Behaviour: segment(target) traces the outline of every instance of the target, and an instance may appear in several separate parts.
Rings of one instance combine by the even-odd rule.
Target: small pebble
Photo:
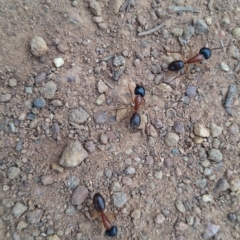
[[[175,205],[177,209],[177,210],[183,213],[186,211],[185,207],[182,202],[183,201],[177,200],[175,201]]]
[[[17,86],[17,80],[15,79],[9,79],[8,84],[10,87],[14,87]]]
[[[53,175],[45,175],[41,177],[41,181],[43,185],[49,185],[53,183],[54,181],[53,177],[51,176]]]
[[[139,219],[140,219],[141,215],[141,213],[139,209],[136,209],[132,211],[131,214],[132,219],[136,220]]]
[[[44,98],[40,97],[41,98],[35,98],[33,102],[33,106],[37,108],[41,108],[45,106],[46,106],[46,102]]]
[[[43,210],[41,209],[35,209],[27,213],[27,217],[28,223],[32,224],[36,224],[39,223],[41,218],[43,214]]]
[[[64,62],[63,58],[54,58],[53,62],[54,62],[55,67],[58,68],[62,66],[63,66]]]
[[[44,39],[38,36],[33,37],[30,43],[31,49],[32,54],[35,56],[40,57],[46,54],[46,53],[48,49],[47,45]]]
[[[7,175],[10,180],[15,179],[20,173],[20,169],[16,167],[10,167],[7,172]]]
[[[134,168],[129,166],[130,167],[127,167],[124,171],[125,174],[128,175],[132,175],[136,173],[136,170]]]
[[[179,136],[177,134],[170,132],[166,134],[164,140],[165,144],[169,147],[176,146],[178,144],[179,140]]]
[[[71,197],[71,203],[74,205],[81,205],[85,200],[88,196],[88,189],[84,186],[78,186],[74,191]]]
[[[154,222],[157,224],[162,224],[165,220],[165,216],[163,214],[159,214],[154,217]]]
[[[126,204],[128,200],[128,198],[126,194],[122,192],[115,192],[116,193],[113,193],[112,197],[113,199],[113,203],[115,207],[122,208],[124,204]]]
[[[208,31],[208,27],[206,23],[203,19],[193,19],[193,25],[195,29],[195,33],[199,35],[202,35],[207,33]]]
[[[75,0],[73,1],[72,2],[72,6],[75,7],[78,5],[78,2]]]
[[[221,63],[221,69],[226,72],[228,72],[230,69],[228,65],[226,63],[222,62]]]
[[[240,27],[237,27],[233,29],[232,32],[233,36],[236,38],[240,38]]]

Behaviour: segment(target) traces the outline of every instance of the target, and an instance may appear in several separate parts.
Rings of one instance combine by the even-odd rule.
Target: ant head
[[[116,226],[112,226],[112,228],[108,230],[105,231],[105,235],[109,237],[115,237],[117,234],[117,227]]]
[[[136,86],[134,92],[135,95],[139,95],[143,97],[145,96],[145,89],[142,85],[136,84]]]
[[[211,50],[208,48],[204,47],[200,49],[199,54],[203,55],[205,59],[209,59],[211,56]]]

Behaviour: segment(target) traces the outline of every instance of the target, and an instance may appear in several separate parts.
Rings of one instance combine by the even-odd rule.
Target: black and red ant
[[[129,86],[128,87],[131,94],[133,106],[132,111],[134,112],[131,117],[130,120],[130,127],[134,129],[136,129],[140,126],[141,122],[141,117],[139,113],[138,112],[139,109],[141,104],[143,104],[145,101],[144,97],[145,95],[145,89],[142,85],[138,84],[136,84],[134,91],[135,98],[133,98],[133,94]],[[121,120],[119,119],[120,122],[129,117],[131,115],[127,115],[127,116],[121,119]],[[119,108],[118,110],[122,109],[126,109],[124,108]],[[118,112],[117,115],[118,117]]]
[[[107,216],[104,212],[105,208],[105,201],[103,197],[100,193],[96,193],[93,198],[93,204],[94,208],[101,217],[103,224],[104,228],[106,229],[105,231],[105,235],[109,237],[115,237],[117,234],[117,227],[113,225]]]
[[[200,49],[199,53],[195,56],[186,61],[185,62],[181,60],[177,60],[172,62],[168,65],[168,70],[171,71],[177,71],[182,69],[182,67],[183,69],[186,63],[186,65],[189,64],[199,62],[205,59],[207,60],[208,59],[211,57],[211,50],[208,48],[204,47]]]
[[[197,63],[210,58],[212,54],[211,50],[222,49],[220,48],[215,48],[211,49],[206,47],[202,47],[204,48],[201,48],[198,54],[191,58],[185,61],[179,60],[174,61],[169,64],[168,66],[168,70],[171,71],[178,71],[182,69],[186,66],[187,66],[192,63]],[[180,74],[180,75],[171,80],[171,82],[177,78],[183,74]]]
[[[135,90],[134,91],[135,99],[133,99],[134,106],[133,109],[134,112],[130,120],[130,127],[134,128],[134,129],[138,128],[141,122],[141,118],[138,112],[139,109],[141,104],[144,102],[145,102],[144,95],[145,97],[145,89],[142,85],[136,84]],[[131,90],[129,87],[131,94],[132,95],[133,95]]]

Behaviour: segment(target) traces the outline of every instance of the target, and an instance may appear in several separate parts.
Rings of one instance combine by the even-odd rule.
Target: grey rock
[[[209,223],[208,223],[204,233],[203,233],[202,237],[205,239],[209,239],[213,237],[217,234],[220,229],[220,226]]]
[[[195,31],[195,28],[192,26],[185,26],[183,30],[183,37],[185,40],[189,40],[193,35]]]
[[[113,181],[110,187],[111,190],[115,192],[121,191],[121,186],[119,182],[118,181],[114,181],[114,183]]]
[[[44,39],[38,36],[33,37],[30,43],[31,49],[32,54],[35,56],[40,57],[46,54],[46,53],[48,49],[47,45]]]
[[[230,24],[230,20],[229,17],[226,16],[222,18],[220,22],[220,25],[224,28],[225,28]]]
[[[107,144],[108,140],[108,138],[107,134],[103,133],[100,135],[100,142],[103,144]]]
[[[140,25],[144,27],[145,26],[147,22],[146,17],[145,19],[142,15],[138,15],[137,20]]]
[[[81,108],[73,109],[70,111],[68,119],[70,123],[77,124],[81,124],[85,122],[89,117],[89,114],[84,109],[80,107]]]
[[[14,204],[15,203],[11,200],[13,199],[7,198],[6,198],[2,200],[2,206],[6,208],[11,208]]]
[[[156,85],[158,85],[163,82],[164,78],[164,75],[163,74],[159,74],[155,77],[154,81]]]
[[[165,216],[162,214],[157,214],[154,218],[154,222],[157,224],[162,224],[165,220]]]
[[[219,139],[215,138],[214,138],[212,143],[212,147],[216,149],[219,148],[220,144],[220,143]]]
[[[171,32],[174,36],[178,37],[181,37],[183,33],[183,29],[179,28],[173,28],[172,30],[171,28]]]
[[[138,209],[134,209],[131,213],[131,218],[135,220],[140,219],[141,215],[141,211]]]
[[[33,102],[33,106],[37,108],[41,108],[45,106],[46,106],[46,102],[44,98],[40,97],[41,98],[35,98]]]
[[[231,178],[228,182],[229,182],[229,187],[232,192],[237,192],[240,188],[240,178],[236,177]]]
[[[66,215],[70,216],[74,216],[76,214],[76,210],[74,206],[70,205],[67,209],[65,213],[66,213]]]
[[[43,185],[48,185],[52,184],[54,180],[52,175],[45,175],[41,177],[41,181]]]
[[[173,128],[173,130],[177,133],[184,134],[185,133],[184,124],[181,122],[175,122]]]
[[[128,177],[123,177],[122,179],[122,183],[125,185],[130,186],[132,185],[132,179]]]
[[[102,80],[100,80],[97,85],[99,93],[101,94],[107,92],[108,92],[109,88]]]
[[[112,77],[114,81],[118,81],[119,79],[122,75],[125,69],[125,66],[121,66],[118,70],[113,72],[113,76]]]
[[[178,144],[179,140],[179,136],[177,134],[170,132],[166,134],[164,140],[165,144],[169,147],[176,146]]]
[[[196,87],[191,85],[192,86],[188,86],[186,90],[186,95],[190,98],[195,97],[196,93]]]
[[[63,105],[62,101],[60,100],[56,100],[58,99],[51,101],[51,104],[56,107],[59,107]]]
[[[63,153],[59,161],[60,165],[67,167],[74,167],[80,164],[84,159],[88,157],[88,154],[86,150],[84,149],[79,141],[69,141],[66,148],[65,148]]]
[[[111,169],[105,169],[104,172],[105,176],[110,179],[112,177],[112,173],[113,173]]]
[[[227,108],[231,107],[232,103],[232,101],[237,91],[237,89],[236,85],[232,84],[230,84],[229,87],[227,95],[225,99],[224,105],[226,109]]]
[[[123,56],[116,56],[113,61],[113,65],[117,67],[120,66],[124,66],[125,64],[125,60]]]
[[[114,206],[119,208],[123,207],[124,204],[127,203],[128,199],[127,195],[125,193],[121,192],[115,192],[112,196],[113,198],[113,202]]]
[[[0,94],[0,103],[4,103],[10,101],[12,97],[12,95],[8,93],[6,94]]]
[[[199,179],[201,180],[196,180],[196,186],[200,188],[204,188],[207,184],[207,179]]]
[[[186,211],[184,204],[183,205],[182,201],[178,200],[175,201],[175,205],[177,209],[177,210],[183,213]]]
[[[12,214],[17,218],[19,218],[22,214],[28,210],[28,207],[23,204],[19,202],[17,202],[13,208],[12,210]]]
[[[229,46],[227,50],[227,52],[228,56],[235,59],[239,59],[240,55],[239,49],[234,45],[233,44]]]
[[[217,163],[222,161],[223,158],[222,154],[219,149],[210,149],[208,153],[209,157],[209,159]]]
[[[66,180],[65,185],[69,188],[73,190],[74,189],[80,184],[80,181],[78,177],[73,175],[69,176],[68,176]]]
[[[51,235],[54,234],[55,230],[54,232],[54,227],[52,226],[48,226],[47,231],[47,235]]]
[[[88,196],[88,189],[84,186],[78,186],[74,191],[71,197],[71,203],[74,205],[79,205],[83,203]]]
[[[30,94],[34,93],[33,92],[33,88],[31,87],[25,87],[25,93]]]
[[[207,33],[208,31],[208,27],[206,23],[203,19],[195,19],[194,18],[193,23],[195,29],[195,33],[199,35],[202,35]]]
[[[237,27],[232,30],[232,34],[235,38],[239,38],[240,36],[240,27]]]
[[[44,81],[46,80],[47,76],[46,72],[42,72],[36,76],[35,81],[36,84],[40,84]]]
[[[211,126],[211,133],[212,137],[215,137],[213,138],[218,137],[222,134],[223,129],[221,128],[223,127],[218,126],[214,123],[212,123]]]
[[[107,121],[108,115],[109,114],[105,111],[99,110],[101,111],[99,111],[95,113],[94,114],[94,119],[97,125],[98,124],[103,124]]]
[[[36,119],[36,115],[32,113],[30,113],[27,115],[27,119],[32,121]]]
[[[17,230],[19,230],[20,231],[28,226],[28,223],[26,222],[21,220],[18,224],[17,226]]]
[[[21,140],[20,139],[17,143],[15,150],[18,151],[18,152],[22,150],[23,146],[23,141]]]
[[[235,213],[229,213],[228,212],[227,217],[230,222],[232,222],[236,221],[237,218]]]
[[[90,0],[89,5],[90,11],[96,16],[101,16],[102,13],[102,9],[101,8],[100,3],[95,0]]]
[[[34,209],[34,210],[27,213],[27,219],[28,223],[32,224],[36,224],[39,223],[41,218],[43,214],[43,210],[41,209]]]
[[[205,168],[203,174],[206,176],[208,176],[212,174],[212,170],[209,168]]]
[[[169,158],[165,158],[164,161],[164,166],[168,168],[170,168],[173,164],[172,165],[172,160]]]
[[[46,83],[40,90],[40,91],[44,98],[49,99],[53,99],[56,91],[57,90],[57,86],[56,83],[52,82],[54,81],[50,81]]]
[[[20,173],[20,169],[16,167],[10,167],[8,170],[7,174],[9,179],[11,180],[16,178],[19,174]]]
[[[136,173],[136,172],[135,168],[128,166],[130,167],[127,167],[124,171],[125,174],[128,175],[132,175]]]
[[[13,122],[9,122],[8,127],[9,125],[9,129],[11,133],[15,133],[16,131],[16,130],[15,126]]]
[[[153,174],[155,178],[159,180],[162,179],[162,171],[154,171],[154,174]]]
[[[87,141],[84,146],[86,150],[87,150],[91,153],[95,151],[95,143],[94,145],[93,141]]]
[[[75,7],[78,5],[78,2],[75,0],[73,1],[72,2],[72,6]]]
[[[175,230],[178,231],[185,231],[188,227],[188,225],[184,222],[177,222],[175,225]]]

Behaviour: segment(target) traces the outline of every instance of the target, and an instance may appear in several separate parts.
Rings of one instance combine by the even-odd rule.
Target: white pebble
[[[226,63],[222,62],[221,65],[221,69],[226,72],[228,72],[230,69],[228,65]]]
[[[55,67],[59,68],[60,67],[64,64],[64,62],[63,58],[54,58],[53,62],[54,62]]]

